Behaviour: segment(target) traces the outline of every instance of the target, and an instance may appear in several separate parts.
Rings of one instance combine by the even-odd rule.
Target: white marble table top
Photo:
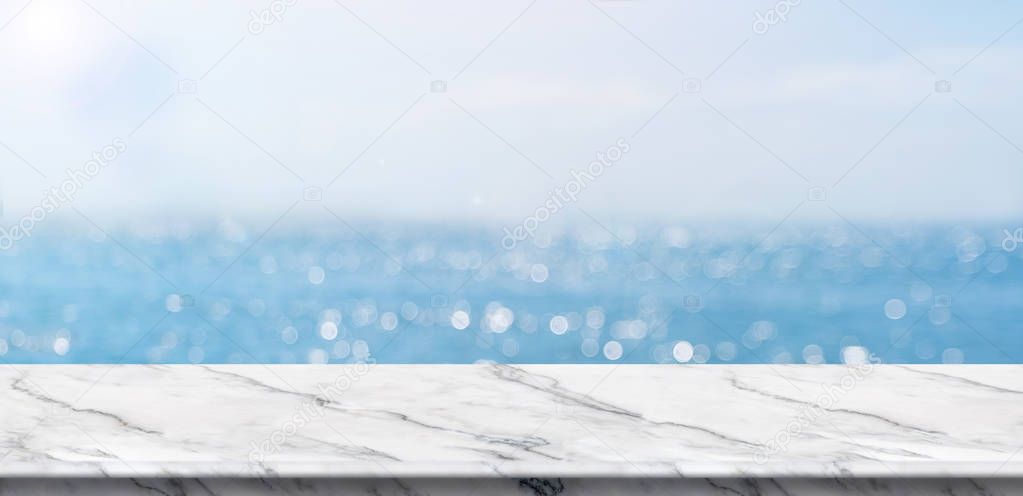
[[[0,365],[0,477],[156,477],[265,476],[298,477],[737,477],[924,477],[1021,477],[1023,466],[1023,366],[893,366],[538,365],[518,366],[464,365],[385,365],[49,366]]]

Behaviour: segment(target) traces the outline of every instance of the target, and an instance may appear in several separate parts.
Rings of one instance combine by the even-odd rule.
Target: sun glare
[[[76,45],[89,42],[82,38],[81,20],[78,16],[83,13],[73,6],[58,0],[36,2],[29,6],[18,21],[19,41],[24,45],[23,49],[31,51],[41,56],[54,57],[73,56],[76,51]]]

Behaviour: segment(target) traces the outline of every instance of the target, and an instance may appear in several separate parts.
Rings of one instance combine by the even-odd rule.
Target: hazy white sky
[[[657,2],[548,0],[496,2],[393,2],[298,0],[286,2],[132,2],[125,0],[15,0],[0,2],[0,144],[5,220],[22,216],[65,177],[65,169],[81,167],[96,152],[120,137],[128,149],[79,191],[73,205],[102,219],[183,213],[277,215],[310,187],[325,187],[325,203],[350,215],[461,220],[528,215],[559,185],[622,137],[632,151],[579,196],[582,207],[606,215],[648,218],[778,218],[806,198],[810,187],[825,187],[828,204],[848,217],[915,219],[1005,219],[1023,214],[1023,68],[1020,64],[1023,6],[993,1],[946,7],[835,0],[799,3],[762,35],[753,31],[754,18],[784,4],[772,2]],[[251,30],[254,15],[265,9],[277,12],[272,22]],[[179,92],[181,79],[198,81],[196,93]],[[936,80],[951,80],[951,92],[935,92]],[[447,81],[446,93],[430,92],[431,81]],[[821,207],[806,214],[832,215]]]

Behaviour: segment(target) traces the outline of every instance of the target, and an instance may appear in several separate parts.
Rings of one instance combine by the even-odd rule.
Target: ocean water
[[[372,223],[288,228],[224,221],[204,226],[181,223],[121,227],[104,230],[50,226],[0,253],[0,361],[19,363],[337,363],[374,360],[383,363],[831,363],[873,360],[889,363],[1020,363],[1023,355],[1023,246],[1005,242],[1005,226],[859,226],[827,224],[791,226],[629,225],[561,229],[524,240],[511,249],[501,245],[502,232],[491,228],[399,223]]]

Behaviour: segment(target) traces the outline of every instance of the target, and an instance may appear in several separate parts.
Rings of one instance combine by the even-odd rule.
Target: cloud
[[[537,4],[476,60],[461,77],[452,77],[522,11],[520,6],[462,11],[454,4],[412,15],[366,5],[357,9],[379,34],[335,6],[301,2],[259,36],[246,35],[250,4],[183,2],[165,10],[95,1],[132,39],[77,0],[37,0],[0,35],[0,62],[10,69],[0,83],[0,140],[53,176],[43,181],[3,148],[0,159],[13,164],[3,188],[8,211],[31,207],[65,169],[83,164],[95,149],[147,122],[129,141],[126,155],[81,193],[81,205],[124,217],[190,210],[201,213],[276,211],[278,203],[299,195],[304,186],[277,162],[296,170],[308,184],[322,184],[352,164],[334,197],[344,204],[378,216],[512,215],[530,211],[557,183],[619,137],[629,136],[650,120],[620,174],[594,186],[588,208],[655,217],[677,215],[681,197],[709,217],[785,208],[805,190],[764,147],[821,183],[830,183],[868,150],[927,93],[933,98],[874,150],[849,180],[847,215],[1005,216],[1023,191],[1012,147],[985,126],[992,126],[1008,139],[1023,143],[1018,94],[1023,78],[1013,41],[1007,38],[986,50],[958,74],[951,74],[984,46],[963,42],[956,48],[912,48],[939,72],[932,75],[896,49],[877,56],[874,45],[830,52],[813,23],[794,20],[750,41],[697,95],[684,93],[667,105],[683,79],[660,56],[682,65],[713,68],[746,36],[753,9],[736,8],[714,19],[715,12],[676,10],[661,15],[651,6],[611,8],[656,54],[586,3],[556,6]],[[182,78],[198,79],[215,67],[199,85],[202,104],[192,95],[177,95],[160,107]],[[935,79],[952,79],[952,95],[934,96]],[[432,79],[448,80],[448,94],[427,94]],[[743,128],[741,132],[701,103],[707,99]],[[679,33],[671,20],[686,15],[695,32]],[[983,125],[948,97],[956,97],[987,121]],[[552,172],[553,183],[535,171],[531,160]],[[449,97],[472,112],[485,127],[450,103]],[[739,23],[733,32],[700,27]],[[996,199],[966,203],[966,196],[986,196]],[[179,36],[189,19],[194,32]],[[954,195],[965,184],[972,195]],[[801,11],[804,21],[817,11]]]

